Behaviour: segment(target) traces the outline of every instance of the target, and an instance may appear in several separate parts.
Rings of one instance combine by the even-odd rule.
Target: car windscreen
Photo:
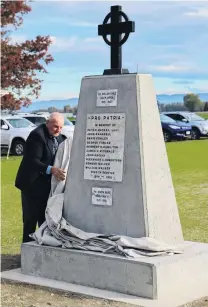
[[[190,114],[187,115],[189,119],[189,121],[204,121],[205,119],[201,117],[194,113]]]
[[[36,125],[45,124],[47,120],[43,117],[39,117],[37,118],[36,119],[35,125],[36,123]]]
[[[64,126],[73,126],[73,123],[66,118],[64,118]]]
[[[23,118],[10,118],[6,120],[15,128],[20,128],[32,127],[36,126],[29,121]]]
[[[161,123],[162,122],[163,122],[172,123],[170,122],[176,123],[174,122],[176,121],[171,118],[163,114],[160,114]]]
[[[25,118],[33,123],[38,126],[39,125],[45,123],[46,123],[46,119],[43,117],[23,117]]]

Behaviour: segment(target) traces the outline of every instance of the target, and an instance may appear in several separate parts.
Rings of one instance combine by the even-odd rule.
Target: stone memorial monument
[[[206,244],[188,242],[184,242],[182,232],[175,195],[163,137],[152,76],[147,74],[141,74],[129,73],[127,69],[122,69],[122,44],[125,43],[130,33],[135,31],[135,26],[122,11],[120,6],[112,6],[111,11],[105,18],[103,24],[98,26],[98,33],[111,48],[111,68],[104,71],[104,75],[83,77],[79,98],[77,118],[65,191],[63,216],[72,225],[86,232],[121,235],[135,238],[148,237],[170,244],[182,244],[184,253],[179,255],[151,257],[143,257],[135,259],[126,259],[122,257],[100,253],[40,246],[34,243],[27,243],[22,245],[22,273],[39,276],[58,280],[152,299],[163,300],[168,297],[180,296],[182,302],[187,302],[193,296],[197,298],[205,294],[205,285],[208,285],[206,270],[208,249]],[[110,42],[106,36],[111,36]]]
[[[183,239],[176,201],[163,137],[152,77],[151,75],[129,74],[127,69],[122,68],[121,46],[127,39],[130,33],[134,31],[134,22],[129,21],[127,17],[121,10],[121,6],[113,6],[110,13],[105,18],[103,24],[98,26],[98,34],[103,36],[105,42],[111,46],[111,69],[105,70],[103,76],[91,76],[83,78],[80,93],[76,127],[70,163],[70,170],[66,185],[64,208],[64,215],[71,224],[85,231],[98,233],[126,235],[132,237],[151,237],[169,243],[181,243]],[[107,41],[107,35],[111,35],[111,41]],[[125,21],[121,23],[121,17],[124,17]],[[111,18],[111,23],[106,22]]]

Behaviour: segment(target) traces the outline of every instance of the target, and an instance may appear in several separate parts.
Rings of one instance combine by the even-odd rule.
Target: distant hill
[[[54,107],[58,109],[64,109],[62,108],[66,105],[70,105],[72,107],[76,106],[78,102],[78,98],[69,98],[71,99],[59,100],[39,101],[33,102],[28,108],[24,107],[22,107],[20,111],[23,112],[30,112],[41,109],[47,109],[50,107]],[[176,102],[182,103],[183,102],[183,98],[185,94],[174,94],[170,95],[164,94],[160,94],[162,95],[157,95],[157,100],[161,103],[168,104]],[[208,101],[208,93],[199,93],[198,95],[202,101]]]
[[[50,107],[54,107],[58,109],[63,109],[64,106],[69,105],[72,107],[77,106],[78,100],[78,98],[72,98],[70,99],[60,100],[56,100],[40,101],[36,101],[32,103],[29,107],[22,107],[20,111],[23,112],[30,112],[41,109],[47,109]]]

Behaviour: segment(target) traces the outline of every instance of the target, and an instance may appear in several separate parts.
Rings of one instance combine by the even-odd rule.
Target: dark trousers
[[[22,191],[21,194],[22,201],[23,221],[23,237],[22,241],[23,243],[28,242],[34,240],[28,236],[35,232],[37,224],[38,224],[39,228],[45,220],[45,212],[47,204],[48,196],[49,196],[50,188],[45,188],[47,189],[41,188],[45,190],[45,191],[44,195],[41,195],[42,197],[36,194],[29,190],[27,191]]]

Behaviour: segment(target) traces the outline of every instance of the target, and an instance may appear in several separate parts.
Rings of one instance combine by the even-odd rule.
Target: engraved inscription
[[[117,106],[117,94],[118,90],[117,89],[113,89],[111,90],[98,90],[97,93],[97,102],[96,106],[98,107],[113,106]]]
[[[112,206],[112,189],[110,188],[106,188],[92,187],[92,204],[96,205],[107,206]]]
[[[108,114],[87,114],[87,121],[86,133],[85,154],[84,179],[93,180],[109,181],[122,182],[123,170],[124,141],[125,129],[125,113],[110,113]]]

